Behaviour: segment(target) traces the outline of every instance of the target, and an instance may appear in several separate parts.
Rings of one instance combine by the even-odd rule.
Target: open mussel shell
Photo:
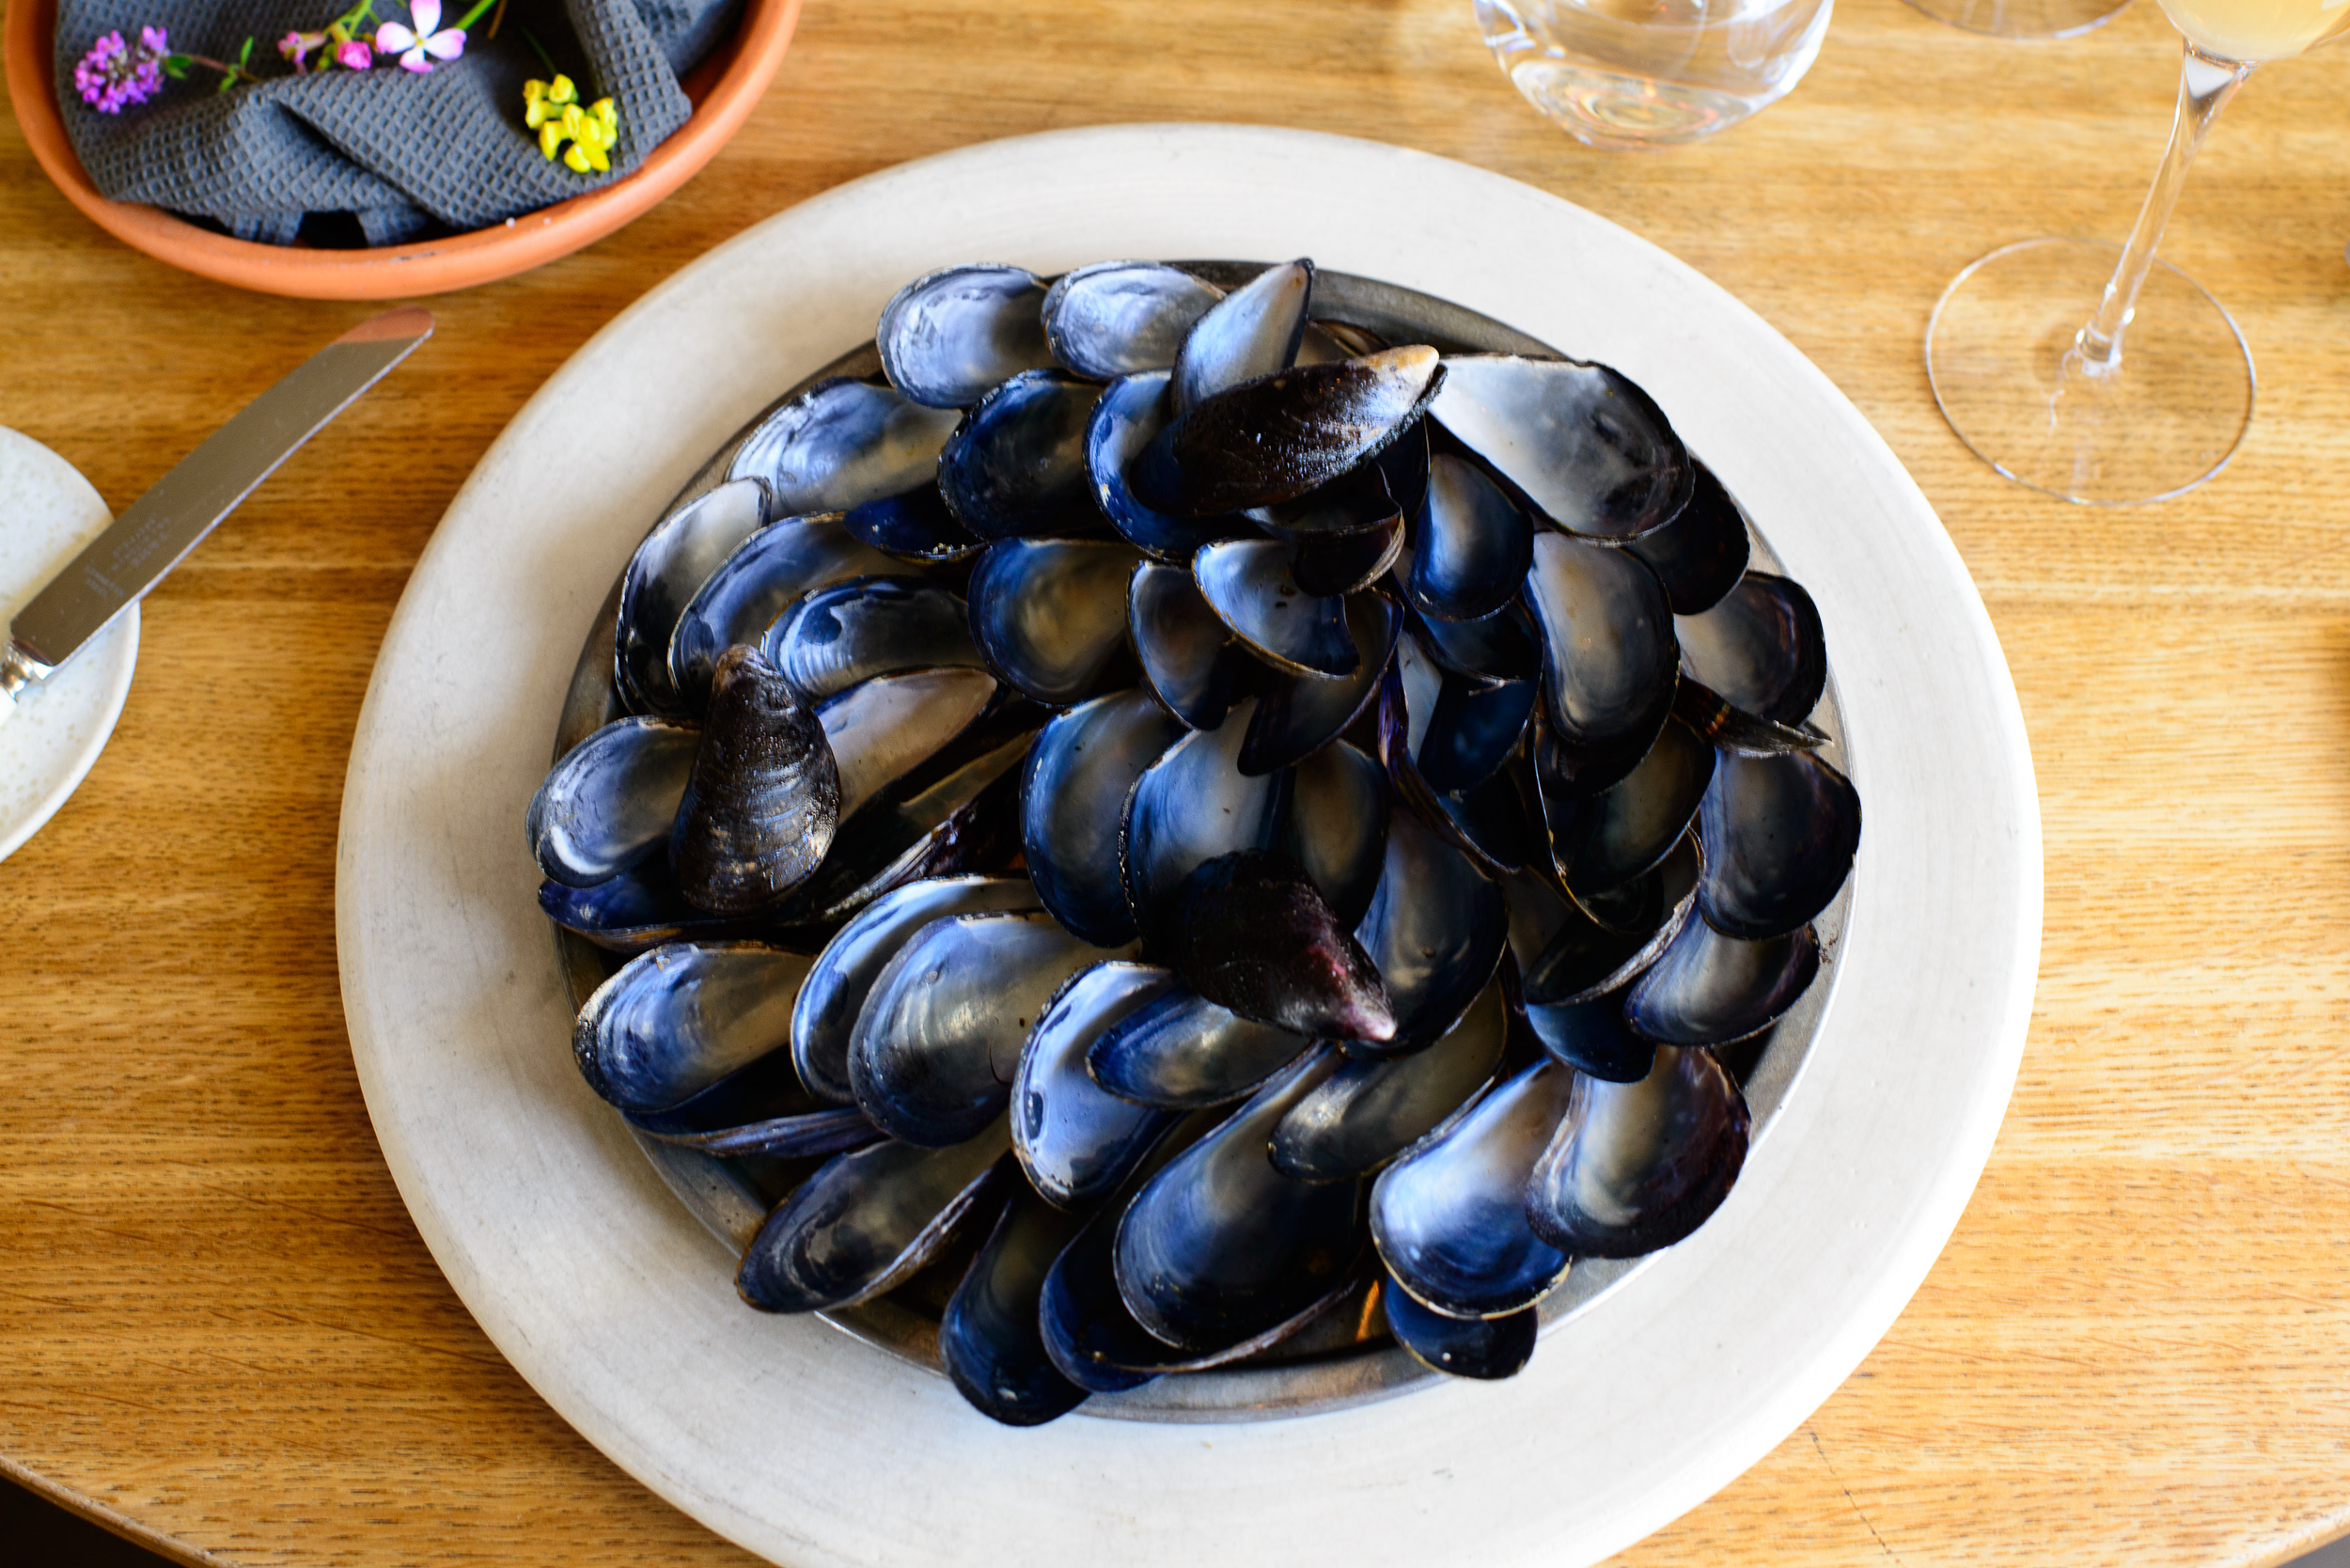
[[[712,916],[690,906],[679,890],[666,858],[657,855],[591,887],[574,888],[548,879],[540,888],[540,907],[559,926],[609,951],[631,957],[667,942],[689,938],[716,938],[751,935],[756,921]]]
[[[600,1097],[628,1112],[650,1112],[673,1107],[743,1066],[788,1043],[792,1002],[810,964],[806,957],[757,943],[660,946],[627,964],[601,985],[581,1011],[573,1034],[574,1056],[588,1084]]]
[[[1494,975],[1506,941],[1508,919],[1500,890],[1465,855],[1405,809],[1391,814],[1385,845],[1382,875],[1370,908],[1355,933],[1382,976],[1396,1027],[1392,1041],[1377,1045],[1357,1042],[1355,1048],[1367,1054],[1401,1054],[1434,1041],[1452,1027]]]
[[[1411,345],[1353,359],[1289,369],[1218,392],[1181,417],[1165,439],[1172,474],[1146,459],[1131,475],[1144,484],[1144,498],[1155,506],[1196,516],[1290,502],[1370,460],[1417,420],[1442,378],[1435,350]]]
[[[1193,560],[1193,573],[1205,602],[1234,636],[1274,668],[1297,675],[1342,678],[1355,673],[1360,656],[1348,627],[1343,599],[1308,595],[1295,583],[1292,570],[1301,547],[1293,541],[1257,539],[1228,541],[1203,546]]]
[[[1292,501],[1252,509],[1245,515],[1268,532],[1282,537],[1330,542],[1369,534],[1386,534],[1407,515],[1391,491],[1383,455],[1381,461],[1360,464]],[[1406,441],[1400,438],[1390,450],[1406,447]]]
[[[1182,270],[1157,262],[1130,260],[1095,263],[1066,274],[1050,287],[1041,306],[1042,324],[1048,346],[1059,363],[1081,376],[1104,382],[1137,372],[1168,369],[1195,324],[1224,296],[1222,290]]]
[[[891,1137],[930,1147],[951,1145],[972,1137],[1004,1110],[1025,1043],[1053,996],[1074,972],[1116,953],[1084,943],[1043,912],[986,912],[941,917],[916,931],[876,978],[852,1034],[848,1073],[856,1105]]]
[[[1538,679],[1543,672],[1543,648],[1530,613],[1522,600],[1514,600],[1491,615],[1470,621],[1449,621],[1435,618],[1414,618],[1414,630],[1422,636],[1430,656],[1451,673],[1481,685]]]
[[[892,387],[846,377],[824,378],[777,407],[746,437],[729,463],[728,479],[757,478],[768,487],[767,515],[772,518],[847,511],[917,489],[932,480],[939,453],[960,418],[953,410],[924,407]]]
[[[1614,757],[1628,749],[1625,770],[1643,754],[1671,711],[1678,675],[1679,651],[1668,604],[1654,573],[1630,554],[1544,530],[1536,535],[1526,596],[1544,643],[1544,698],[1555,743],[1564,765],[1554,771],[1583,793],[1617,781],[1580,765],[1585,755]]]
[[[1381,675],[1387,667],[1402,620],[1402,610],[1383,592],[1355,592],[1342,600],[1345,625],[1356,657],[1353,674],[1341,677],[1267,673],[1238,759],[1239,771],[1252,775],[1270,773],[1317,753],[1353,725],[1380,688]]]
[[[1676,626],[1684,672],[1738,709],[1772,722],[1792,727],[1802,724],[1824,694],[1826,673],[1825,634],[1817,609],[1802,586],[1783,577],[1749,572],[1723,599],[1702,613],[1679,617]]]
[[[891,577],[855,579],[810,592],[777,619],[760,640],[761,651],[806,702],[821,701],[876,676],[929,667],[979,666],[982,662],[970,637],[966,604],[943,586]]]
[[[940,1357],[954,1386],[976,1409],[1005,1425],[1032,1426],[1053,1419],[1080,1404],[1089,1392],[1058,1372],[1044,1347],[1039,1313],[1046,1276],[1081,1225],[1083,1216],[1063,1213],[1028,1192],[1015,1192],[983,1247],[968,1268],[947,1307],[938,1330]]]
[[[1416,518],[1409,592],[1414,607],[1426,616],[1449,620],[1476,620],[1497,610],[1516,594],[1532,560],[1533,526],[1516,504],[1476,465],[1446,452],[1431,457],[1426,494]]]
[[[1645,757],[1623,779],[1598,793],[1579,798],[1543,799],[1551,855],[1559,876],[1572,893],[1595,893],[1622,886],[1658,865],[1681,839],[1697,814],[1716,770],[1716,750],[1684,725],[1668,721]]]
[[[1406,797],[1432,825],[1488,876],[1498,878],[1540,862],[1545,854],[1540,807],[1529,765],[1521,750],[1488,778],[1457,794],[1437,794],[1414,782],[1402,785]]]
[[[876,1141],[883,1136],[859,1110],[825,1105],[803,1088],[787,1052],[776,1050],[730,1073],[678,1105],[661,1111],[625,1113],[630,1127],[658,1141],[718,1157],[761,1156],[772,1159],[818,1159]]]
[[[1810,925],[1779,936],[1753,942],[1725,935],[1700,917],[1688,919],[1655,961],[1633,981],[1624,1000],[1624,1016],[1636,1032],[1661,1043],[1683,1045],[1725,1044],[1751,1037],[1771,1026],[1799,999],[1817,975],[1821,960],[1818,938]]]
[[[1686,837],[1664,861],[1634,883],[1588,899],[1597,915],[1581,901],[1568,898],[1544,876],[1531,871],[1510,876],[1505,883],[1510,910],[1510,942],[1528,1005],[1580,1003],[1617,990],[1653,963],[1694,913],[1701,856],[1694,837]]]
[[[750,1306],[774,1312],[806,1312],[853,1305],[890,1291],[936,1256],[980,1197],[1009,1144],[1009,1130],[1000,1116],[965,1142],[934,1149],[889,1140],[836,1156],[816,1171],[770,1214],[745,1252],[737,1273],[737,1291]]]
[[[1246,1019],[1313,1037],[1385,1042],[1395,1034],[1395,1022],[1379,973],[1303,869],[1286,855],[1244,850],[1205,861],[1184,879],[1161,940],[1168,961],[1194,992]]]
[[[1057,370],[1030,370],[992,388],[965,416],[943,449],[937,466],[938,487],[955,519],[982,540],[1067,537],[1099,532],[1104,518],[1093,503],[1087,463],[1088,431],[1100,386]]]
[[[1462,1118],[1404,1153],[1381,1174],[1373,1187],[1369,1213],[1374,1243],[1392,1278],[1413,1297],[1440,1312],[1458,1317],[1498,1318],[1530,1308],[1566,1275],[1570,1255],[1538,1237],[1526,1219],[1527,1181],[1567,1111],[1574,1073],[1545,1060],[1492,1090]]]
[[[918,488],[851,508],[843,515],[843,525],[852,536],[892,557],[918,563],[959,562],[977,553],[985,542],[954,518],[935,482],[926,482]]]
[[[1386,838],[1391,811],[1390,798],[1378,762],[1341,740],[1319,749],[1288,771],[1288,795],[1273,847],[1302,868],[1343,928],[1352,931],[1368,912],[1384,872]]]
[[[1653,1067],[1637,1082],[1614,1083],[1589,1076],[1578,1078],[1565,1122],[1535,1168],[1527,1188],[1526,1212],[1533,1230],[1551,1244],[1579,1257],[1635,1258],[1680,1241],[1698,1229],[1727,1196],[1743,1164],[1748,1142],[1749,1114],[1737,1085],[1709,1049],[1659,1046]]]
[[[1283,1115],[1330,1072],[1336,1059],[1326,1051],[1268,1085],[1217,1129],[1188,1148],[1144,1185],[1119,1221],[1114,1264],[1119,1292],[1128,1309],[1151,1335],[1179,1349],[1204,1353],[1227,1348],[1287,1322],[1352,1282],[1363,1252],[1362,1200],[1358,1183],[1307,1184],[1277,1171],[1266,1154],[1267,1141]]]
[[[1088,1075],[1088,1054],[1104,1031],[1143,1005],[1175,991],[1178,981],[1169,970],[1138,963],[1113,961],[1095,964],[1072,977],[1051,999],[1022,1052],[1011,1093],[1013,1149],[1033,1190],[1061,1208],[1084,1207],[1107,1196],[1140,1158],[1172,1114],[1108,1094]]]
[[[766,492],[760,481],[744,478],[723,484],[676,508],[656,525],[638,547],[624,572],[616,629],[615,679],[623,703],[634,713],[683,717],[692,710],[670,675],[669,650],[680,618],[706,581],[765,520]]]
[[[1357,534],[1303,540],[1292,567],[1292,577],[1302,591],[1321,597],[1343,596],[1368,589],[1394,568],[1403,552],[1407,528],[1400,516],[1387,523]]]
[[[1224,513],[1197,518],[1163,511],[1146,504],[1136,494],[1129,474],[1164,433],[1173,416],[1167,371],[1123,376],[1103,391],[1095,404],[1087,433],[1086,460],[1095,503],[1116,530],[1130,542],[1160,559],[1187,564],[1201,545],[1248,530],[1247,520]]]
[[[1807,720],[1789,725],[1767,719],[1734,705],[1684,672],[1677,687],[1673,714],[1722,752],[1762,757],[1814,750],[1826,744],[1829,736]]]
[[[1807,923],[1829,903],[1845,879],[1856,850],[1861,829],[1859,795],[1843,775],[1809,752],[1762,757],[1723,753],[1698,815],[1707,865],[1699,890],[1699,908],[1713,926],[1727,934],[1756,940],[1783,934]]]
[[[1670,522],[1690,500],[1695,481],[1695,464],[1661,410],[1637,384],[1604,365],[1499,354],[1447,356],[1443,386],[1429,412],[1454,436],[1560,526],[1574,533],[1615,541],[1635,540]]]
[[[1184,567],[1149,560],[1135,568],[1128,591],[1128,634],[1148,687],[1163,705],[1189,729],[1213,729],[1221,724],[1252,665],[1238,641],[1200,594],[1191,572]]]
[[[874,339],[885,375],[895,387],[918,403],[940,408],[966,407],[1016,373],[1053,365],[1041,316],[1046,290],[1042,281],[1022,268],[994,264],[969,264],[940,269],[910,282],[888,302],[880,316]]]
[[[1120,870],[1130,906],[1147,935],[1170,913],[1183,881],[1200,863],[1235,851],[1270,849],[1277,843],[1287,785],[1283,776],[1246,776],[1239,771],[1236,760],[1254,712],[1253,699],[1236,703],[1218,729],[1195,731],[1178,741],[1138,777],[1128,799],[1120,830]]]
[[[1394,1285],[1390,1275],[1381,1298],[1386,1319],[1399,1344],[1430,1369],[1451,1375],[1480,1380],[1499,1380],[1512,1375],[1528,1363],[1536,1346],[1540,1325],[1537,1310],[1531,1307],[1493,1319],[1453,1317],[1439,1313]]]
[[[1655,1043],[1636,1033],[1626,1021],[1623,994],[1620,991],[1579,1002],[1547,1004],[1528,1002],[1524,1010],[1528,1025],[1543,1048],[1554,1059],[1597,1078],[1618,1082],[1637,1081],[1648,1074],[1656,1050]]]
[[[712,670],[726,649],[741,644],[758,644],[770,625],[797,601],[816,589],[859,577],[905,575],[904,566],[851,535],[838,515],[786,518],[745,539],[703,583],[679,619],[668,648],[669,675],[683,703],[697,712],[706,700]]]
[[[772,907],[814,872],[826,855],[848,804],[847,783],[819,714],[800,705],[790,684],[754,648],[739,645],[721,656],[714,670],[700,743],[670,839],[670,857],[681,893],[693,907],[717,915],[746,915]]]
[[[701,741],[697,729],[647,717],[629,717],[603,726],[560,759],[540,786],[527,808],[525,828],[535,859],[548,878],[571,887],[590,887],[619,875],[666,846]]]
[[[825,700],[815,711],[839,772],[839,819],[845,823],[885,789],[908,777],[972,729],[997,698],[996,680],[983,669],[952,666],[872,677]]]
[[[813,961],[800,988],[791,1016],[791,1054],[800,1079],[812,1093],[838,1105],[852,1105],[854,1097],[849,1073],[849,1049],[858,1015],[884,968],[917,931],[942,917],[993,910],[1029,910],[1039,908],[1036,891],[1025,877],[962,876],[912,882],[879,896],[838,930]]]
[[[1668,524],[1630,541],[1628,547],[1656,572],[1677,615],[1696,615],[1709,608],[1732,588],[1747,569],[1751,548],[1743,513],[1710,469],[1693,458],[1695,483],[1691,499]]]
[[[1498,978],[1483,991],[1454,1028],[1425,1049],[1400,1058],[1346,1061],[1304,1098],[1278,1122],[1271,1141],[1271,1158],[1277,1168],[1307,1182],[1327,1182],[1367,1175],[1465,1109],[1490,1082],[1502,1058],[1510,1021]]]
[[[1141,775],[1186,732],[1142,691],[1129,690],[1095,699],[1058,715],[1046,726],[1027,756],[1021,793],[1021,838],[1028,870],[1043,905],[1072,931],[1097,946],[1114,946],[1134,939],[1136,924],[1120,872],[1119,855],[1121,817],[1128,795]]]
[[[1480,684],[1449,673],[1434,660],[1418,635],[1406,632],[1400,639],[1386,677],[1380,729],[1382,752],[1402,792],[1415,795],[1414,779],[1429,793],[1458,795],[1475,789],[1500,770],[1519,749],[1537,697],[1537,682],[1529,681]]]
[[[1126,645],[1126,585],[1140,557],[1124,543],[1098,541],[999,540],[981,557],[968,584],[972,636],[990,666],[1010,684],[1039,701],[1064,707],[1094,694]]]
[[[1173,361],[1171,388],[1176,415],[1186,415],[1218,393],[1287,368],[1295,359],[1311,298],[1313,265],[1304,259],[1270,268],[1216,302],[1199,316],[1184,337]]]
[[[1140,1105],[1183,1110],[1223,1105],[1246,1096],[1309,1048],[1311,1040],[1275,1026],[1246,1019],[1187,989],[1178,988],[1149,999],[1107,1027],[1088,1049],[1087,1069],[1096,1083],[1115,1095]]]

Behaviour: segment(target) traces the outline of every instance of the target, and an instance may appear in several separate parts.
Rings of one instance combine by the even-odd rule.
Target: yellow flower
[[[539,145],[544,158],[551,161],[556,156],[557,149],[566,138],[564,129],[558,120],[548,120],[539,127]]]
[[[576,88],[568,77],[557,75],[552,84],[534,81],[525,83],[525,124],[539,132],[539,147],[545,159],[554,160],[559,149],[565,165],[579,173],[606,172],[610,166],[608,154],[618,139],[618,112],[615,101],[609,96],[584,109],[578,102]]]
[[[552,83],[536,80],[525,81],[524,87],[526,127],[540,131],[550,121],[558,118],[564,105],[577,103],[576,87],[567,76],[558,74]],[[555,155],[542,134],[541,144],[547,157],[552,159]]]

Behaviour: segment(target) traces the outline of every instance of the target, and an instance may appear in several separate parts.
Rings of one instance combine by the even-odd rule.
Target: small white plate
[[[451,506],[388,631],[353,745],[338,858],[338,949],[355,1062],[387,1160],[427,1244],[489,1336],[567,1420],[664,1497],[749,1549],[795,1565],[1194,1568],[1203,1562],[1575,1566],[1617,1551],[1709,1496],[1790,1433],[1866,1355],[1927,1272],[1981,1174],[2018,1066],[2035,974],[2041,914],[2040,827],[2023,723],[1990,623],[1949,538],[1891,452],[1818,369],[1737,301],[1648,243],[1552,196],[1475,168],[1381,145],[1264,128],[1136,125],[990,143],[864,179],[760,224],[659,286],[585,347],[516,417]],[[1698,1233],[1549,1334],[1525,1373],[1500,1385],[1451,1383],[1344,1412],[1212,1428],[1084,1419],[1010,1432],[973,1413],[946,1383],[811,1320],[763,1317],[738,1301],[728,1256],[670,1195],[571,1061],[571,1010],[521,827],[585,630],[640,534],[709,452],[778,391],[860,340],[901,283],[956,260],[1012,260],[1044,273],[1111,257],[1299,256],[1456,301],[1639,380],[1751,513],[1822,610],[1866,824],[1836,994],[1800,1079],[1720,1212]]]
[[[102,752],[120,714],[135,666],[140,616],[134,604],[51,678],[20,697],[15,713],[0,723],[0,859],[5,859],[39,830],[69,799]],[[0,632],[26,603],[114,520],[102,498],[72,464],[32,438],[0,426]]]

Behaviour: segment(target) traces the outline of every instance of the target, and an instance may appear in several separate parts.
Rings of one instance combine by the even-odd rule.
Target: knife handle
[[[0,724],[4,724],[16,711],[22,695],[43,679],[48,671],[39,668],[27,660],[12,641],[0,643]]]

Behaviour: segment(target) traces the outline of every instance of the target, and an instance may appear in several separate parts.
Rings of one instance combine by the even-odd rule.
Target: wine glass
[[[2022,39],[2059,39],[2072,38],[2103,24],[2125,7],[2130,0],[1907,0],[1913,8],[1937,20],[1965,30],[1998,37]]]
[[[2255,381],[2250,356],[2233,319],[2204,289],[2154,257],[2192,161],[2218,114],[2258,63],[2296,55],[2350,19],[2350,0],[2160,0],[2185,39],[2174,126],[2163,161],[2125,245],[2078,239],[2037,239],[1994,250],[1958,274],[1935,306],[1926,338],[1927,369],[1937,402],[1960,439],[2004,476],[2071,501],[2116,505],[2166,499],[2211,478],[2236,450],[2252,414]]]

